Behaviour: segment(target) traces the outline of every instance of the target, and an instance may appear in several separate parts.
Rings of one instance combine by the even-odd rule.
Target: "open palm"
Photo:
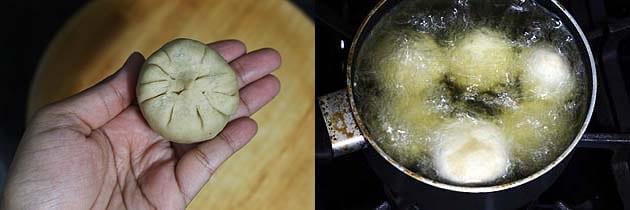
[[[144,120],[135,102],[135,89],[138,72],[144,60],[140,54],[134,53],[117,73],[90,89],[40,110],[29,124],[14,158],[4,194],[5,209],[183,209],[200,190],[220,164],[250,140],[256,132],[257,125],[249,116],[271,100],[279,92],[279,81],[269,74],[280,66],[280,58],[277,52],[271,49],[263,49],[245,54],[245,47],[240,41],[230,40],[208,44],[225,58],[238,74],[241,102],[237,112],[222,132],[213,140],[191,145],[183,145],[169,142],[151,129]]]

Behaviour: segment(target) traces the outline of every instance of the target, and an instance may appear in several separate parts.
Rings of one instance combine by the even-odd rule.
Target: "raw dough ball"
[[[465,88],[474,87],[480,90],[487,90],[497,85],[504,84],[514,81],[517,75],[516,69],[514,64],[515,53],[509,44],[509,40],[502,33],[491,30],[487,28],[479,28],[465,35],[462,39],[457,42],[451,52],[451,72],[455,83]]]
[[[462,118],[446,124],[446,126],[439,131],[436,147],[433,152],[433,163],[437,173],[440,177],[458,184],[476,184],[490,182],[506,174],[509,166],[509,158],[507,144],[508,140],[499,127],[488,122],[467,118]]]
[[[222,57],[211,48],[200,42],[188,39],[176,39],[169,42],[150,56],[142,67],[138,80],[137,91],[137,100],[143,115],[150,127],[169,140],[178,143],[192,143],[207,140],[216,136],[225,126],[231,115],[235,113],[239,105],[238,85],[235,73]]]
[[[523,91],[526,97],[533,97],[541,99],[546,99],[563,100],[568,97],[575,87],[575,83],[568,60],[553,48],[546,46],[537,46],[524,51],[522,55],[524,70],[521,78]]]
[[[445,55],[443,50],[431,35],[414,31],[406,30],[386,34],[375,49],[374,55],[374,59],[378,60],[375,71],[380,84],[387,92],[395,94],[414,95],[437,83],[443,77],[446,70]]]

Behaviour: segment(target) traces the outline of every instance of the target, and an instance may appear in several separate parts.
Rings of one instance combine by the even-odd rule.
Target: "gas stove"
[[[629,168],[630,150],[630,1],[576,0],[560,1],[570,12],[579,24],[589,40],[597,64],[599,82],[597,102],[590,124],[563,173],[550,188],[534,201],[520,209],[630,209],[630,172]],[[382,183],[368,165],[364,155],[360,152],[333,158],[327,132],[320,112],[316,114],[316,209],[342,209],[346,210],[363,209],[393,210],[398,209],[419,209],[417,205],[399,196]],[[355,1],[347,0],[318,0],[316,6],[316,97],[345,88],[345,64],[354,33],[363,19],[378,1],[374,0]]]

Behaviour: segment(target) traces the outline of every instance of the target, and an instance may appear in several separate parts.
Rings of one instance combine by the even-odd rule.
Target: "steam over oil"
[[[488,186],[517,180],[535,173],[559,157],[576,135],[585,117],[587,88],[583,62],[574,38],[559,18],[533,1],[525,0],[498,2],[480,0],[430,1],[408,0],[400,3],[378,22],[364,40],[354,61],[352,80],[354,98],[361,118],[366,124],[366,128],[382,150],[402,165],[425,177],[445,183],[463,186]]]

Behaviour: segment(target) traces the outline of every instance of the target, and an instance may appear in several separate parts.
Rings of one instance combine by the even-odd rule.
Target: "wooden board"
[[[278,97],[253,117],[259,124],[259,132],[252,142],[236,154],[219,169],[187,209],[314,209],[314,24],[290,2],[282,0],[183,0],[179,1],[163,0],[96,0],[89,3],[70,19],[53,40],[41,61],[30,92],[28,112],[29,116],[39,107],[78,92],[96,83],[115,71],[132,51],[139,51],[145,55],[150,54],[166,42],[177,37],[186,37],[208,42],[224,39],[239,39],[246,43],[249,50],[265,47],[272,47],[278,50],[283,58],[283,65],[275,75],[281,80],[282,88]]]

